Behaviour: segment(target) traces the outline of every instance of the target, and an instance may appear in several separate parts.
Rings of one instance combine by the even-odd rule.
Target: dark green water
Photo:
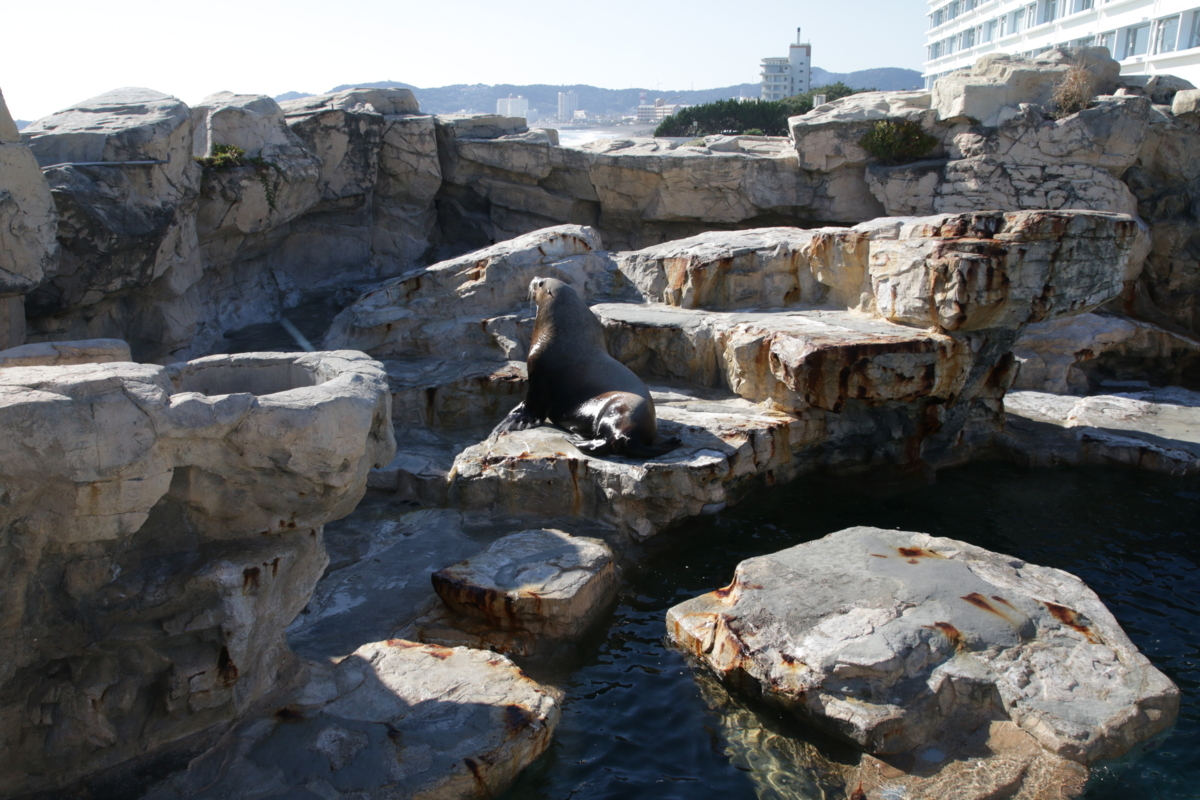
[[[1200,478],[1173,479],[1122,469],[1023,470],[1003,464],[983,464],[940,472],[935,484],[888,482],[874,477],[804,478],[788,486],[761,491],[719,515],[697,520],[661,536],[654,553],[626,575],[628,584],[607,628],[586,644],[582,665],[557,682],[566,689],[562,720],[550,750],[523,775],[504,800],[561,800],[565,798],[839,798],[845,792],[825,779],[822,758],[834,764],[849,757],[837,746],[809,739],[803,729],[731,698],[663,644],[665,610],[684,599],[728,584],[736,563],[858,524],[917,531],[963,540],[1078,575],[1101,596],[1138,647],[1181,688],[1184,703],[1177,726],[1159,747],[1118,772],[1095,774],[1088,798],[1150,800],[1200,797]]]

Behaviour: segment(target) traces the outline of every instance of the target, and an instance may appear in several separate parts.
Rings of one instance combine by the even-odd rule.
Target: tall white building
[[[1105,46],[1121,64],[1122,75],[1174,74],[1200,86],[1200,0],[928,0],[929,25],[926,46],[925,79],[927,87],[939,76],[973,64],[978,57],[991,53],[1035,55],[1059,45],[1082,46]]]
[[[502,98],[497,100],[496,112],[498,115],[514,117],[528,117],[529,111],[529,102],[527,98],[520,96],[515,97],[510,95],[508,98]]]
[[[766,101],[776,101],[791,96],[807,92],[811,90],[811,44],[801,41],[801,28],[796,28],[796,43],[790,45],[788,58],[762,58],[760,75],[762,79],[761,100]]]
[[[578,110],[578,97],[577,93],[573,91],[558,93],[558,110],[557,117],[560,122],[570,121],[574,119],[575,111]]]

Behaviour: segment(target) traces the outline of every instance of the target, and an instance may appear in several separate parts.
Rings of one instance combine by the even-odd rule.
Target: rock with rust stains
[[[456,613],[485,622],[491,627],[559,639],[572,639],[581,636],[615,598],[619,576],[612,551],[603,541],[570,535],[559,530],[542,529],[518,532],[499,539],[481,553],[435,572],[431,580],[439,596]]]
[[[941,737],[965,736],[986,720],[1008,718],[1053,754],[1084,765],[1119,756],[1171,726],[1179,708],[1179,690],[1134,647],[1100,599],[1079,579],[1063,571],[1037,566],[959,541],[916,533],[859,527],[740,564],[730,586],[681,604],[668,611],[667,628],[672,639],[733,685],[742,685],[820,728],[872,753],[884,756],[905,753]]]
[[[555,694],[533,681],[503,655],[464,648],[449,648],[395,639],[364,645],[335,665],[311,663],[308,682],[272,714],[245,721],[218,745],[145,796],[144,800],[251,797],[393,798],[397,800],[481,800],[503,793],[529,763],[547,748],[561,712]]]

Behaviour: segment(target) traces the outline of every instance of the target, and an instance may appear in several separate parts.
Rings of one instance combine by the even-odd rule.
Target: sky
[[[921,70],[927,2],[919,0],[758,0],[743,4],[726,0],[572,2],[568,0],[521,0],[512,4],[487,0],[242,0],[230,3],[183,3],[176,0],[124,0],[117,4],[89,0],[9,1],[0,35],[0,87],[13,118],[33,120],[120,86],[143,86],[171,94],[192,105],[215,91],[275,95],[290,91],[321,93],[339,84],[393,80],[427,88],[456,84],[588,84],[604,88],[701,89],[757,82],[760,58],[785,55],[798,27],[813,46],[813,65],[835,73],[890,66]]]

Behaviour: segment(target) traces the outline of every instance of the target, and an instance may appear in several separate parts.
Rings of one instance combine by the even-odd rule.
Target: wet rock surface
[[[306,683],[272,714],[243,722],[188,769],[145,795],[145,800],[246,797],[278,798],[298,796],[481,799],[496,796],[511,784],[519,772],[547,748],[560,712],[554,695],[527,677],[503,655],[464,648],[448,648],[395,639],[364,645],[336,665],[310,665]]]
[[[901,754],[944,736],[962,738],[986,721],[1009,719],[1051,753],[1082,764],[1118,757],[1172,725],[1178,709],[1179,690],[1140,654],[1093,592],[1069,573],[1037,566],[955,540],[870,528],[851,528],[794,548],[741,563],[730,586],[679,605],[668,611],[667,630],[676,642],[727,681],[753,691],[824,730],[876,754]]]

